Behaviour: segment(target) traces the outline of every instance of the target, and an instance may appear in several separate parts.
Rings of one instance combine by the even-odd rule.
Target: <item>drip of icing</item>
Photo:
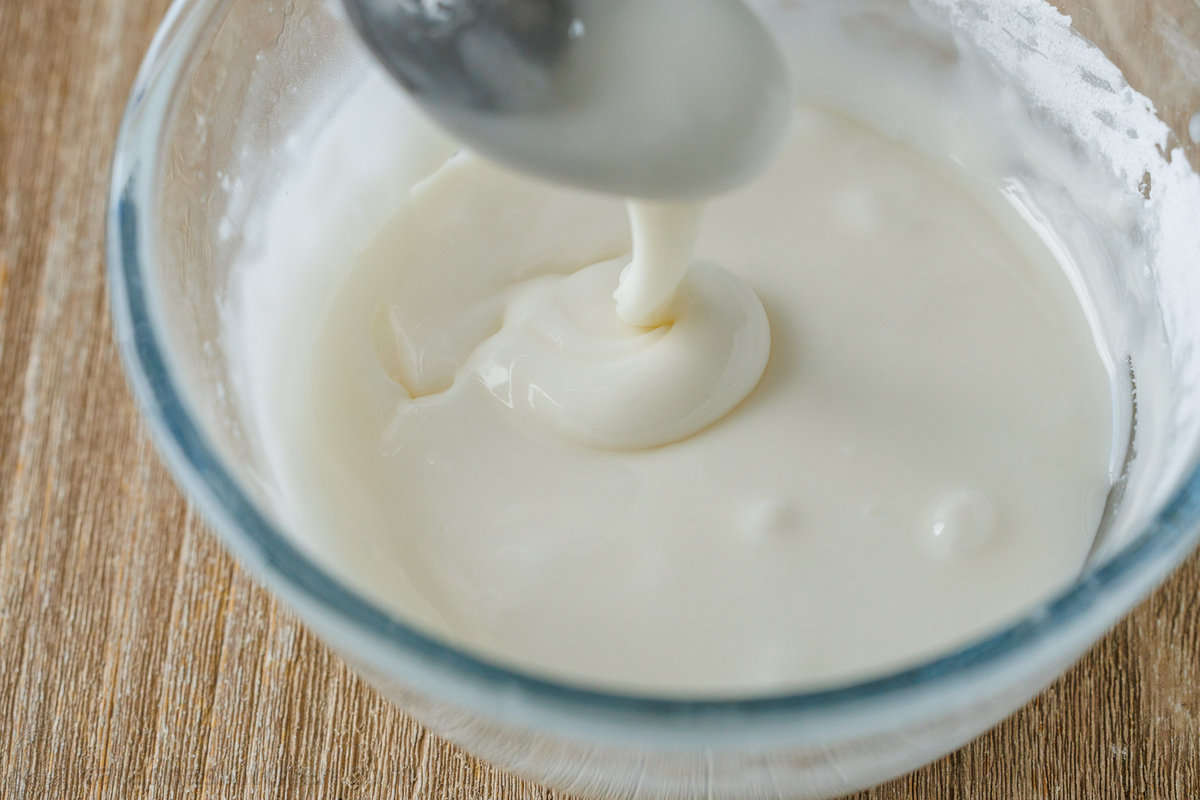
[[[621,274],[619,285],[613,295],[617,305],[617,314],[629,325],[652,327],[672,321],[669,310],[674,295],[687,270],[698,233],[701,210],[700,204],[657,203],[649,201],[628,201],[627,206],[633,242],[633,258]]]
[[[474,375],[506,406],[573,440],[604,449],[640,449],[667,444],[695,434],[724,416],[752,391],[763,373],[770,351],[770,332],[765,312],[755,292],[744,280],[712,263],[690,264],[701,212],[699,204],[627,202],[633,245],[632,258],[622,269],[620,260],[598,263],[569,276],[543,278],[515,288],[510,295],[500,330],[476,351],[465,371]]]
[[[467,368],[508,408],[539,421],[572,440],[605,449],[641,449],[687,438],[721,418],[753,390],[765,368],[770,349],[770,335],[765,311],[748,283],[712,263],[698,263],[683,271],[664,306],[656,300],[652,304],[668,322],[652,328],[628,324],[615,313],[611,296],[622,262],[615,260],[594,265],[568,276],[543,278],[518,288],[509,301],[502,329],[476,352]],[[639,259],[636,249],[634,263],[650,274],[650,282],[659,277],[654,263]],[[665,279],[678,264],[666,260],[662,272]],[[620,286],[624,288],[630,276],[627,267]]]

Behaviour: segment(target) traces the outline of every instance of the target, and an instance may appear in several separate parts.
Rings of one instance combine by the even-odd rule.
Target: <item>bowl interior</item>
[[[1185,9],[1135,42],[1119,41],[1091,13],[1092,36],[1110,47],[1109,54],[1143,83],[1134,89],[1159,91],[1160,123],[1116,73],[1081,70],[1082,52],[1064,46],[1030,68],[1027,49],[1045,33],[1019,15],[971,15],[969,3],[917,2],[911,10],[868,0],[838,4],[757,1],[785,46],[806,92],[826,103],[827,82],[812,66],[815,53],[846,70],[859,70],[877,97],[898,96],[886,65],[903,58],[936,72],[970,57],[1016,87],[1071,75],[1072,87],[1088,89],[1087,97],[1029,103],[1028,113],[1042,116],[1050,145],[1075,151],[1074,170],[1047,176],[1019,160],[1009,165],[1025,202],[1053,232],[1099,310],[1109,357],[1124,377],[1114,429],[1115,468],[1124,475],[1091,562],[1080,581],[1033,616],[947,657],[870,683],[881,693],[929,679],[1022,645],[1023,637],[1047,635],[1048,626],[1094,612],[1088,631],[1100,631],[1132,603],[1138,593],[1120,594],[1119,607],[1097,601],[1106,584],[1139,575],[1142,590],[1164,569],[1146,553],[1185,553],[1196,527],[1195,491],[1200,415],[1200,235],[1190,221],[1200,208],[1200,183],[1188,161],[1200,159],[1200,149],[1187,138],[1188,103],[1200,103],[1185,71],[1196,45],[1173,61],[1160,56],[1173,31],[1195,44],[1200,12]],[[207,498],[206,507],[238,554],[313,602],[309,607],[361,632],[364,641],[413,652],[469,672],[545,690],[555,684],[515,674],[447,647],[378,609],[310,560],[275,523],[272,480],[242,407],[223,333],[236,254],[261,245],[262,224],[254,212],[304,154],[304,121],[333,113],[348,87],[380,76],[329,3],[304,0],[275,5],[231,0],[176,8],[139,81],[115,173],[113,294],[135,385],[184,486]],[[852,32],[875,57],[854,63],[822,51],[819,20]],[[908,108],[879,103],[847,109],[904,138]],[[651,701],[559,686],[565,697],[593,697],[610,704]],[[839,702],[856,686],[789,696],[800,702]],[[1000,52],[987,51],[1002,31],[1017,43]],[[705,706],[666,700],[653,713]],[[981,109],[974,131],[983,136],[989,118]],[[1077,191],[1098,181],[1107,188],[1099,194]]]

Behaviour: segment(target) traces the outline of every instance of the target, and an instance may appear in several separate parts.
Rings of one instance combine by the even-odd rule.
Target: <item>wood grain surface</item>
[[[381,699],[237,568],[175,489],[138,421],[112,341],[104,282],[102,219],[110,153],[123,102],[142,54],[165,7],[163,0],[0,0],[0,534],[0,794],[6,798],[460,798],[506,800],[557,796],[498,772],[434,737]],[[916,773],[860,796],[877,800],[908,798],[1200,798],[1200,559],[1194,558],[1070,672],[1024,710],[966,748]]]

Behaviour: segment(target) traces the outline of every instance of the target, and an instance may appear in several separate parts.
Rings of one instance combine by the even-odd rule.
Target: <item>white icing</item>
[[[1136,444],[1124,497],[1094,555],[1101,559],[1135,534],[1191,463],[1200,429],[1200,325],[1197,320],[1200,182],[1182,158],[1170,157],[1168,129],[1104,56],[1069,30],[1068,20],[1042,1],[915,2],[916,14],[892,2],[755,1],[782,42],[803,100],[862,120],[884,137],[822,110],[799,114],[784,158],[751,186],[713,204],[702,217],[695,262],[713,264],[763,304],[737,302],[742,322],[706,327],[685,349],[743,330],[765,336],[751,309],[766,307],[772,344],[765,371],[748,358],[703,360],[682,372],[655,350],[672,330],[630,331],[628,319],[666,323],[671,302],[608,300],[629,248],[628,222],[618,201],[543,186],[463,155],[415,123],[403,100],[373,77],[298,140],[309,144],[280,191],[247,219],[245,240],[264,244],[243,254],[229,335],[243,361],[241,395],[257,418],[285,527],[328,566],[397,614],[487,656],[577,681],[671,692],[756,691],[851,680],[937,653],[1006,622],[1075,577],[1087,556],[1110,482],[1122,470],[1132,413],[1125,365],[1132,360],[1139,381]],[[619,401],[662,368],[662,406]],[[669,297],[680,271],[645,280],[640,297]],[[615,372],[613,354],[643,359],[633,373]],[[718,398],[701,397],[701,386],[741,387]],[[711,423],[673,425],[700,407]],[[588,369],[593,344],[609,372]],[[596,316],[561,312],[583,302]]]

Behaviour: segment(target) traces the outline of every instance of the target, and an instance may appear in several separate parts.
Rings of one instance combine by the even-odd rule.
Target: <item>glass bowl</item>
[[[108,225],[109,280],[115,328],[135,395],[171,472],[235,556],[382,693],[443,736],[505,769],[569,792],[598,797],[829,797],[901,774],[958,747],[1018,708],[1065,669],[1189,553],[1200,535],[1200,250],[1185,233],[1168,242],[1160,233],[1106,219],[1102,206],[1091,210],[1074,245],[1097,248],[1100,255],[1136,245],[1144,261],[1096,257],[1090,278],[1112,288],[1124,311],[1152,319],[1157,337],[1123,353],[1139,378],[1133,401],[1147,420],[1116,516],[1078,580],[1001,630],[922,664],[853,684],[764,696],[686,698],[622,694],[536,677],[455,648],[382,610],[308,557],[274,520],[269,474],[257,460],[250,431],[236,401],[220,328],[235,249],[254,246],[254,230],[240,223],[286,169],[294,121],[309,111],[328,74],[361,76],[375,69],[331,4],[314,0],[177,0],[162,23],[133,88],[114,158]],[[1163,140],[1104,165],[1152,217],[1200,215],[1185,185],[1200,154],[1188,131],[1199,137],[1200,8],[1189,2],[1112,2],[1062,2],[1081,32],[1100,45],[1138,92],[1149,95],[1163,123]],[[878,49],[883,59],[955,54],[984,29],[1005,34],[1034,54],[1021,61],[990,57],[992,68],[1018,72],[1032,63],[1070,73],[1070,47],[1039,48],[1044,38],[1065,35],[1068,23],[1035,0],[903,3],[869,0],[840,3],[758,1],[785,48],[801,46],[807,13],[842,14],[841,24],[888,46]],[[1079,72],[1072,75],[1098,91],[1103,102],[1138,100],[1118,76]],[[1063,136],[1086,147],[1088,136],[1111,134],[1064,129]],[[1114,115],[1100,107],[1090,117],[1114,129]],[[1040,109],[1052,125],[1053,107]]]

